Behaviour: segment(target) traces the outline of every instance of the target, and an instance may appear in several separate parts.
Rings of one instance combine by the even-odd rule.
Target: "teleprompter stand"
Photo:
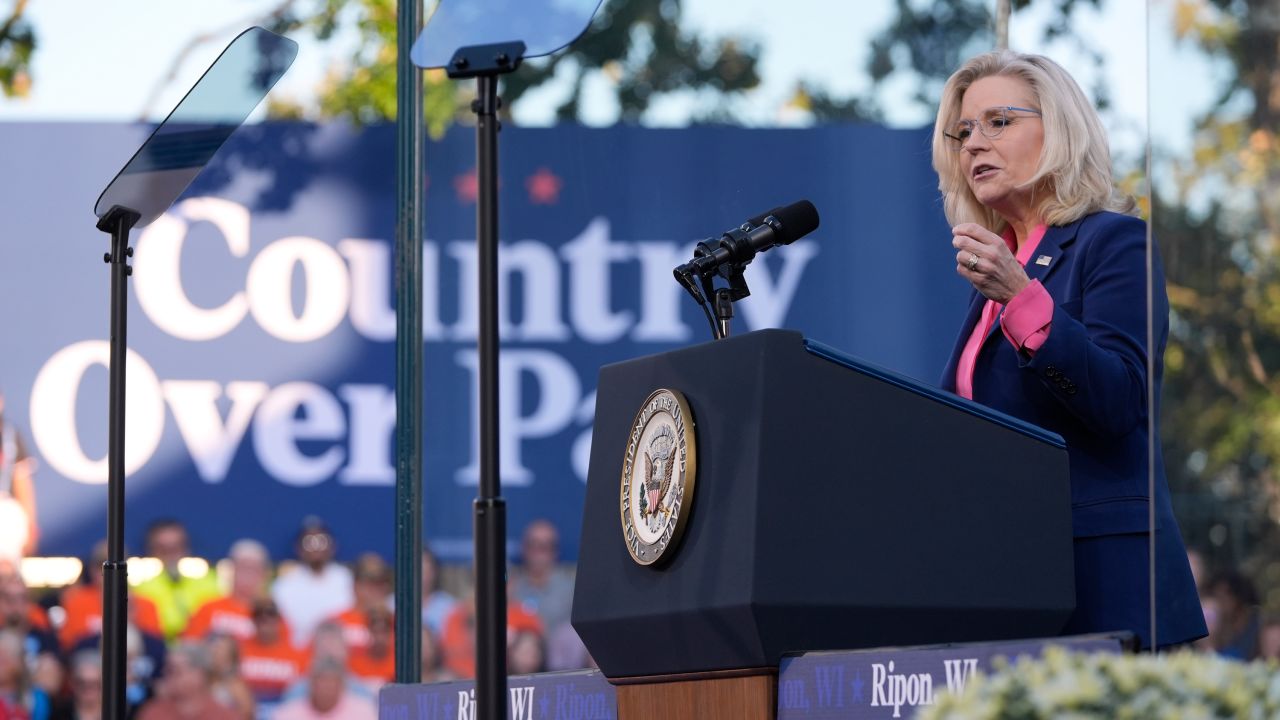
[[[478,202],[477,207],[477,230],[479,289],[479,331],[478,340],[480,447],[480,492],[474,503],[476,593],[477,703],[479,720],[506,719],[506,505],[501,493],[498,458],[498,142],[500,101],[497,95],[498,77],[519,68],[526,46],[521,41],[458,48],[446,71],[451,79],[477,78],[477,97],[471,105],[476,117]]]
[[[479,310],[478,360],[479,386],[480,486],[475,505],[475,548],[477,635],[476,719],[481,720],[506,720],[506,505],[500,493],[498,441],[498,217],[497,134],[499,130],[497,84],[500,76],[516,70],[524,59],[550,54],[566,47],[584,33],[601,0],[440,0],[411,51],[413,63],[422,68],[444,68],[451,79],[477,79],[477,96],[472,106],[477,118],[477,223]]]
[[[115,205],[97,223],[98,229],[111,235],[111,249],[103,258],[111,267],[110,302],[108,465],[108,505],[107,558],[103,566],[104,587],[102,641],[103,673],[103,707],[107,718],[125,718],[127,595],[127,571],[124,553],[125,368],[127,349],[127,279],[133,272],[128,260],[134,255],[129,243],[129,232],[141,216],[136,210]]]
[[[103,260],[111,266],[108,425],[108,547],[104,570],[102,643],[103,717],[109,720],[123,720],[128,714],[126,695],[127,566],[124,557],[127,327],[127,278],[131,276],[129,236],[132,229],[145,227],[168,210],[294,61],[297,43],[260,27],[250,27],[233,39],[159,126],[152,133],[106,187],[95,204],[96,228],[111,235],[111,245]]]

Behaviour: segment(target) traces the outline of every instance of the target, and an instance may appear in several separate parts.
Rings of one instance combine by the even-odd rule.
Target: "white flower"
[[[923,720],[995,720],[1010,716],[1059,720],[1083,720],[1096,718],[1193,720],[1223,717],[1264,720],[1280,719],[1280,666],[1273,662],[1245,664],[1188,652],[1160,656],[1073,653],[1051,646],[1040,659],[1021,657],[1012,662],[997,659],[990,673],[979,674],[959,695],[942,695],[936,705],[922,710],[917,717]]]

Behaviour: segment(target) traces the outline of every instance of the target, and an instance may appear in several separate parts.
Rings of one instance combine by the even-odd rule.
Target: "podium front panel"
[[[763,331],[606,367],[601,370],[573,618],[574,626],[607,676],[615,677],[776,666],[784,652],[1040,637],[1058,633],[1074,606],[1068,479],[1065,448],[1053,436],[894,374],[809,353],[799,333]],[[698,446],[697,484],[684,537],[666,564],[642,567],[631,558],[623,541],[619,509],[623,459],[636,410],[657,387],[681,391],[691,407]]]

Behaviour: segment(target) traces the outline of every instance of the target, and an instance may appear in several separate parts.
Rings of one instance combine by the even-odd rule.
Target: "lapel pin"
[[[1044,266],[1048,266],[1051,262],[1052,258],[1047,255],[1039,255],[1035,262],[1037,265]]]

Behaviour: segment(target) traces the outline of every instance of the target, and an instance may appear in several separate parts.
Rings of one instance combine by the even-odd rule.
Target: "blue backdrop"
[[[545,516],[561,527],[564,557],[576,557],[597,373],[600,365],[709,339],[706,319],[670,276],[697,241],[774,206],[808,197],[821,211],[822,227],[806,240],[759,257],[746,273],[754,295],[739,305],[734,330],[784,326],[917,378],[935,381],[952,343],[968,286],[958,279],[930,164],[927,131],[844,126],[801,130],[584,128],[504,129],[501,155],[503,263],[502,467],[512,540],[529,520]],[[163,515],[188,522],[197,553],[220,558],[239,536],[257,537],[283,558],[304,515],[320,515],[333,527],[344,559],[364,550],[393,551],[395,128],[268,124],[241,129],[170,213],[134,237],[137,253],[130,293],[128,544],[140,551],[144,526]],[[6,317],[0,375],[7,420],[20,427],[40,462],[37,477],[42,554],[82,554],[105,533],[106,357],[108,318],[107,236],[93,229],[96,196],[148,132],[140,126],[84,124],[7,124],[0,140],[6,183],[0,244],[6,259],[0,294]],[[474,148],[472,131],[459,127],[429,147],[425,287],[425,528],[436,550],[450,560],[468,556],[476,472],[475,411]]]

